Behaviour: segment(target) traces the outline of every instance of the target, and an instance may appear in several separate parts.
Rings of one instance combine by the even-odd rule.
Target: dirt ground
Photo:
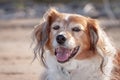
[[[31,47],[30,49],[30,46],[32,42],[31,36],[32,34],[32,29],[4,29],[0,30],[0,80],[38,80],[39,76],[39,71],[40,73],[41,68],[38,62],[37,61],[37,60],[32,63],[31,64],[33,57],[33,52]]]
[[[21,28],[17,28],[15,29],[0,29],[0,80],[38,80],[39,78],[40,73],[41,69],[40,65],[39,65],[38,61],[35,60],[32,64],[31,62],[33,58],[33,50],[30,46],[32,42],[31,36],[32,34],[32,28],[28,29],[29,28],[25,29]],[[117,48],[120,47],[120,28],[116,27],[117,28],[107,28],[106,31],[110,38],[112,38],[114,43],[117,44]]]

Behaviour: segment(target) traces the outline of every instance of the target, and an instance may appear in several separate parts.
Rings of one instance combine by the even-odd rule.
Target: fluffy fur
[[[89,18],[76,14],[61,13],[57,11],[54,9],[49,9],[45,14],[43,18],[41,23],[39,25],[38,24],[34,30],[36,42],[35,53],[35,55],[39,54],[44,67],[44,71],[42,75],[41,80],[120,80],[119,73],[120,75],[120,67],[119,69],[120,63],[117,61],[120,61],[119,56],[118,58],[119,55],[116,50],[112,45],[110,41],[105,33],[101,28],[96,20]],[[62,39],[57,39],[58,35],[62,35]]]

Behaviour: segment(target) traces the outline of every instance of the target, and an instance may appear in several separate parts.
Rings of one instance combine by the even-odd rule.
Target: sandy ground
[[[37,60],[32,63],[31,62],[33,58],[33,54],[32,49],[31,47],[30,49],[31,41],[32,43],[31,36],[32,29],[5,29],[3,30],[4,29],[0,30],[0,80],[38,80],[39,76],[39,71],[40,73],[41,68],[38,62],[37,61]]]
[[[17,28],[15,29],[1,29],[0,32],[0,80],[38,80],[39,78],[39,74],[41,70],[41,68],[38,62],[39,61],[34,61],[31,65],[31,62],[33,58],[33,49],[31,48],[30,47],[32,41],[31,37],[32,33],[32,28],[28,29],[29,28],[25,29]],[[116,27],[117,28],[107,28],[106,30],[107,34],[108,32],[109,38],[110,36],[117,45],[117,48],[120,47],[120,41],[119,43],[120,39],[120,28]]]

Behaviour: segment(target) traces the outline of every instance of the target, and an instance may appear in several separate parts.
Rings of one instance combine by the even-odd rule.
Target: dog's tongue
[[[56,57],[58,61],[63,62],[67,60],[68,60],[69,56],[70,58],[71,50],[66,48],[61,47],[57,49],[56,50]]]

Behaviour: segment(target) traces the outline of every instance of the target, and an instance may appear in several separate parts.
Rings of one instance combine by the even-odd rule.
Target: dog
[[[120,56],[117,51],[116,48],[114,48],[106,34],[102,29],[99,24],[97,20],[89,18],[90,17],[85,17],[81,15],[76,14],[62,13],[53,8],[51,8],[45,13],[41,22],[41,23],[36,26],[34,30],[34,34],[36,42],[36,46],[34,50],[35,54],[36,55],[34,56],[39,55],[44,69],[40,80],[120,80],[120,65],[119,60],[120,62]]]

